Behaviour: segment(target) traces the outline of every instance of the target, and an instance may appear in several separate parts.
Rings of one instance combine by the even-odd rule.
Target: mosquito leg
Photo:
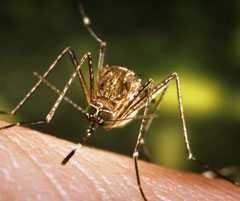
[[[81,68],[78,69],[80,70],[77,70],[77,73],[80,84],[83,91],[83,93],[88,103],[89,103],[90,99],[89,101],[89,93],[88,93],[86,81],[85,81],[83,73]],[[73,65],[74,65],[75,69],[79,68],[77,67],[80,65],[78,60],[74,51],[70,49],[68,52],[68,56],[69,55]],[[91,54],[90,52],[87,54]]]
[[[71,99],[66,96],[64,96],[63,99],[65,101],[71,105],[76,109],[81,112],[81,113],[86,114],[85,110],[80,106],[76,103],[71,100]],[[46,84],[47,87],[49,88],[58,95],[61,95],[62,92],[54,86],[54,85],[44,78],[43,79],[43,83]],[[40,75],[36,72],[34,72],[33,75],[40,79],[42,79],[42,76]]]
[[[65,85],[63,90],[56,101],[55,102],[53,106],[49,112],[46,116],[45,119],[47,124],[48,123],[52,120],[52,119],[57,109],[64,98],[65,95],[71,85],[73,81],[77,75],[77,74],[81,68],[86,59],[88,59],[88,57],[89,53],[88,53],[84,55],[81,60],[79,66],[77,66],[76,70],[72,75],[68,81]]]
[[[153,103],[154,105],[152,111],[153,112],[148,112],[148,114],[146,115],[150,116],[150,117],[146,119],[145,127],[144,128],[144,132],[142,133],[146,134],[148,131],[153,120],[156,116],[156,114],[159,109],[160,103],[161,103],[168,88],[168,85],[166,85],[166,86],[161,93],[159,98],[158,99],[155,103]],[[145,145],[144,140],[144,135],[142,138],[143,153],[144,152],[150,162],[150,156],[148,147]]]
[[[93,30],[91,26],[91,22],[90,18],[86,15],[85,11],[82,5],[80,3],[79,8],[80,8],[80,12],[82,16],[83,23],[87,30],[90,34],[100,45],[99,54],[98,65],[98,69],[102,68],[104,64],[104,60],[105,54],[106,44],[107,46],[106,42],[101,39]]]
[[[80,63],[75,70],[75,71],[71,76],[67,83],[65,85],[63,91],[62,91],[47,115],[46,115],[44,119],[38,121],[32,122],[20,122],[8,125],[4,127],[0,128],[0,129],[4,129],[12,127],[18,125],[24,125],[28,124],[32,125],[33,124],[37,124],[50,123],[57,109],[64,98],[66,93],[71,85],[73,81],[77,75],[82,66],[86,59],[88,59],[88,54],[90,53],[88,53],[84,55],[81,60]],[[46,76],[46,72],[40,79],[37,83],[39,83],[39,81],[43,82],[43,79],[45,79],[47,75]],[[45,74],[45,78],[44,76]],[[25,97],[27,97],[26,95]]]
[[[2,130],[17,126],[24,125],[37,125],[46,123],[44,119],[36,121],[23,121],[11,124],[1,127],[0,126],[0,130]]]
[[[87,130],[86,131],[86,135],[83,139],[83,142],[81,143],[76,144],[75,148],[70,152],[69,153],[62,161],[61,163],[62,165],[66,165],[72,157],[76,152],[78,149],[82,147],[82,144],[85,144],[87,141],[92,135],[93,134],[95,133],[97,126],[95,123],[91,122],[90,123],[90,124]]]
[[[200,165],[202,167],[210,170],[214,172],[217,176],[229,181],[233,183],[235,183],[234,181],[228,178],[223,175],[216,169],[210,166],[206,163],[201,161],[194,156],[192,152],[188,135],[186,124],[183,107],[181,92],[180,81],[178,76],[177,73],[172,73],[164,80],[153,89],[153,91],[152,96],[154,93],[158,93],[159,90],[162,90],[162,88],[167,86],[168,85],[170,81],[175,80],[176,84],[177,94],[178,103],[179,107],[180,118],[182,123],[182,127],[184,139],[188,157],[188,159],[194,161]]]
[[[144,117],[141,122],[141,123],[138,135],[136,144],[134,149],[133,156],[135,169],[137,182],[139,190],[144,200],[144,201],[148,201],[142,187],[140,176],[138,163],[139,153],[140,148],[144,143],[144,137],[146,130],[147,121]],[[149,104],[150,102],[148,97],[146,103],[143,116],[146,116],[148,114],[148,110]]]
[[[90,52],[87,56],[88,56],[88,69],[90,84],[90,91],[89,89],[90,95],[89,95],[90,97],[90,102],[92,101],[94,97],[93,98],[94,94],[94,75],[92,61],[92,57]]]
[[[152,110],[153,112],[148,113],[149,116],[150,114],[153,116],[148,119],[147,120],[145,128],[145,132],[143,133],[146,133],[148,131],[151,124],[156,115],[156,114],[159,109],[160,103],[161,103],[168,88],[168,86],[167,84],[161,92],[160,96],[156,102],[155,101],[154,106]]]
[[[42,83],[43,79],[47,78],[54,68],[65,55],[69,55],[70,58],[72,62],[75,67],[76,70],[79,65],[79,63],[76,57],[74,52],[68,47],[63,50],[49,67],[46,72],[42,75],[42,79],[39,79],[36,83],[31,89],[23,98],[17,105],[16,107],[9,112],[5,112],[1,111],[0,113],[2,114],[15,115],[16,113],[24,104],[38,88],[41,83]],[[78,74],[79,80],[85,96],[87,100],[89,100],[89,96],[87,90],[86,83],[82,74],[81,69],[79,69]]]

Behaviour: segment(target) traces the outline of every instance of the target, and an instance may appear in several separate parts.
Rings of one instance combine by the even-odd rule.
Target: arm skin
[[[142,201],[142,198],[137,188],[133,162],[131,158],[83,146],[74,156],[65,167],[60,164],[62,160],[74,146],[73,144],[26,128],[15,127],[0,131],[0,201],[24,201],[28,200],[57,201],[130,201]],[[149,201],[217,201],[240,201],[240,189],[229,182],[218,179],[209,179],[197,174],[187,173],[171,170],[144,162],[140,162],[140,172],[145,193]],[[0,122],[0,127],[7,124],[3,122]]]

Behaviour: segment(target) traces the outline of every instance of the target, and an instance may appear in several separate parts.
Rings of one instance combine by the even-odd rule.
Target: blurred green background
[[[85,10],[92,20],[94,29],[103,38],[108,42],[106,54],[106,63],[126,66],[138,73],[141,78],[145,80],[150,77],[159,82],[171,72],[178,72],[181,80],[186,119],[193,151],[197,157],[211,165],[219,168],[234,165],[240,165],[239,143],[240,115],[240,78],[240,1],[235,0],[223,1],[189,1],[185,3],[178,0],[168,1],[116,1],[105,0],[84,2]],[[40,1],[34,0],[19,1],[15,0],[1,1],[0,17],[0,109],[10,111],[37,80],[31,73],[36,71],[42,74],[64,47],[71,46],[80,58],[87,51],[92,51],[95,65],[97,61],[98,45],[94,40],[85,30],[75,2],[71,1],[44,0]],[[152,162],[179,169],[202,170],[191,162],[187,161],[178,110],[175,86],[173,82],[167,93],[159,112],[159,117],[155,119],[146,138],[146,143],[149,150],[149,155]],[[87,121],[69,105],[63,103],[57,113],[51,124],[33,127],[39,130],[49,133],[60,138],[64,138],[75,142],[79,142],[87,125]],[[133,122],[125,127],[107,132],[101,129],[89,140],[89,145],[124,154],[131,155],[135,144],[139,126],[139,122]],[[56,95],[43,85],[28,103],[21,109],[15,118],[2,116],[1,119],[10,121],[23,120],[35,120],[43,117],[48,111],[56,99]],[[67,57],[48,79],[61,89],[73,70]],[[80,87],[76,80],[68,95],[81,105],[86,106]]]

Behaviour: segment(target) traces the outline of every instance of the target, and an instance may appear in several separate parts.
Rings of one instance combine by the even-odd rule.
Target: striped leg
[[[180,82],[177,73],[172,73],[165,79],[159,84],[154,87],[151,91],[150,93],[150,97],[153,96],[161,91],[161,95],[157,102],[156,101],[155,110],[159,107],[159,105],[162,100],[170,82],[170,81],[175,80],[176,84],[177,91],[177,95],[179,111],[182,124],[183,134],[187,152],[189,161],[190,160],[192,160],[196,162],[201,166],[212,171],[213,172],[219,177],[229,181],[232,183],[236,183],[235,182],[222,174],[217,170],[211,167],[206,163],[199,160],[194,157],[192,152],[191,149],[190,142],[188,136],[185,119],[181,94]],[[146,119],[146,118],[142,119],[141,125],[140,127],[136,145],[134,151],[133,155],[134,161],[137,180],[139,188],[139,189],[144,200],[144,201],[148,201],[143,191],[143,189],[141,183],[138,164],[139,151],[140,147],[144,144],[144,136],[148,130],[154,117],[150,118]],[[149,103],[147,101],[144,112],[144,115],[149,115],[148,108]]]
[[[38,120],[39,121],[25,122],[19,122],[8,125],[0,128],[0,129],[4,129],[19,125],[33,125],[38,124],[49,123],[52,119],[57,109],[64,98],[66,93],[71,85],[73,81],[77,75],[81,76],[80,74],[82,65],[89,57],[90,53],[88,53],[84,55],[79,64],[78,61],[75,61],[77,65],[74,73],[73,73],[68,81],[64,87],[63,91],[61,93],[51,109],[44,119]],[[53,68],[63,56],[64,55],[69,51],[68,47],[65,51],[62,52],[55,61],[39,80],[30,91],[22,100],[10,113],[10,115],[14,115],[19,108],[25,103],[33,93],[39,86],[43,81],[49,74]],[[84,83],[83,79],[81,83]]]

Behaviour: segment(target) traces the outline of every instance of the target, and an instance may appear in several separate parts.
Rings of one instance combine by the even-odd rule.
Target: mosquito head
[[[94,122],[99,125],[104,125],[105,122],[112,119],[112,115],[111,111],[107,110],[109,109],[104,108],[104,106],[100,103],[93,103],[95,104],[90,104],[90,107],[88,111],[88,119],[93,122]]]

